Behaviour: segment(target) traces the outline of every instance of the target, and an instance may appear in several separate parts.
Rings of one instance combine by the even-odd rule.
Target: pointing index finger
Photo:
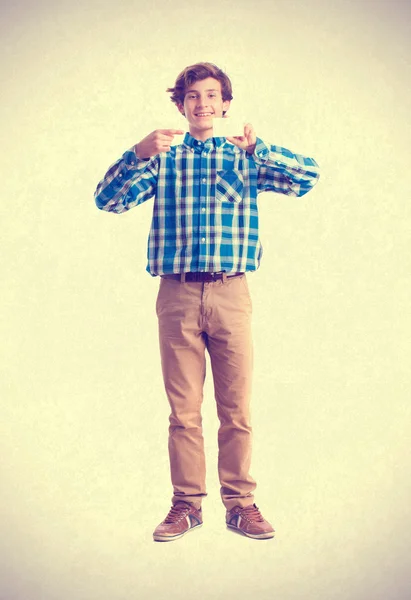
[[[160,129],[159,132],[168,135],[173,135],[184,134],[184,132],[183,130],[173,129]]]

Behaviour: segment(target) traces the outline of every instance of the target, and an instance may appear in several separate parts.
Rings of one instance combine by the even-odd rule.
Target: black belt
[[[227,278],[237,277],[245,274],[243,272],[239,272],[231,274],[228,274],[224,272],[217,272],[213,273],[209,272],[186,272],[188,273],[176,274],[165,274],[160,276],[163,278],[174,279],[176,280],[190,282],[203,282],[223,280],[225,276]]]

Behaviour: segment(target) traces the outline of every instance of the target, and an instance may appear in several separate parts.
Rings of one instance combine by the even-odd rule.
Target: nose
[[[199,97],[197,101],[197,108],[203,108],[208,106],[207,102],[207,98],[206,96],[204,97]]]

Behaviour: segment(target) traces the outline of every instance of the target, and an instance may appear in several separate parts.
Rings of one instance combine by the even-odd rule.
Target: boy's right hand
[[[135,151],[138,158],[143,159],[147,159],[162,152],[166,152],[170,151],[172,142],[175,135],[180,135],[184,134],[184,130],[170,129],[159,129],[152,132],[141,141],[135,145]]]

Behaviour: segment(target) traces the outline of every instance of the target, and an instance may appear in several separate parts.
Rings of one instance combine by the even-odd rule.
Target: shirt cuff
[[[301,166],[305,164],[298,160],[297,156],[292,153],[288,150],[279,146],[267,145],[258,137],[253,157],[258,164],[265,164],[268,162],[270,166],[274,166],[277,170],[285,170],[292,169],[298,172],[303,172],[304,170]],[[305,159],[305,161],[312,159]]]
[[[151,158],[144,159],[137,156],[135,150],[135,146],[132,147],[123,154],[124,163],[128,169],[140,169],[145,167],[151,159]]]
[[[256,145],[254,151],[254,152],[251,156],[258,162],[264,163],[268,159],[270,150],[268,146],[264,143],[262,139],[257,137],[256,140]]]

